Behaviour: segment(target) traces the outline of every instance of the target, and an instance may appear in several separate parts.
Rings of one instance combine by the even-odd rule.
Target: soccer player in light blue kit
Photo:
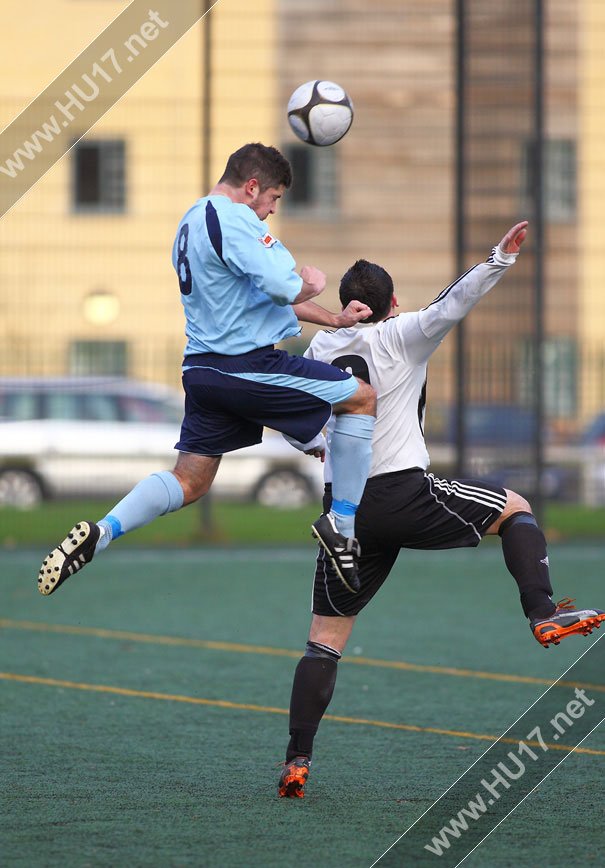
[[[174,470],[155,473],[143,480],[99,522],[79,521],[44,561],[38,575],[39,592],[47,596],[118,537],[199,499],[209,491],[224,453],[261,442],[264,425],[279,431],[298,449],[318,457],[322,452],[322,429],[332,413],[337,416],[331,445],[333,501],[331,510],[312,524],[312,531],[325,550],[345,588],[355,594],[360,586],[357,568],[360,550],[354,535],[355,512],[360,501],[371,462],[371,440],[375,421],[376,397],[372,387],[339,368],[274,349],[274,344],[300,332],[299,320],[334,326],[351,326],[372,313],[366,305],[353,301],[342,314],[334,315],[311,301],[325,289],[326,276],[315,267],[305,266],[298,275],[292,255],[269,231],[264,219],[275,212],[279,200],[292,181],[290,164],[277,149],[257,143],[245,145],[229,157],[224,174],[210,194],[192,205],[179,224],[172,254],[186,319],[187,342],[183,364],[185,413],[178,444],[179,455]]]

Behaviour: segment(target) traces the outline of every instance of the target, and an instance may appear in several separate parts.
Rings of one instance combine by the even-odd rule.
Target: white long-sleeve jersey
[[[351,370],[357,376],[370,382],[378,396],[377,416],[373,439],[373,457],[369,477],[415,467],[426,469],[430,461],[424,438],[425,393],[428,360],[447,334],[500,279],[507,267],[514,263],[518,254],[508,254],[496,246],[486,262],[476,265],[443,290],[431,304],[419,311],[399,314],[375,324],[359,324],[351,328],[318,332],[313,339],[304,356]],[[325,472],[326,482],[332,479],[328,460]],[[333,421],[333,416],[328,426],[328,447]]]

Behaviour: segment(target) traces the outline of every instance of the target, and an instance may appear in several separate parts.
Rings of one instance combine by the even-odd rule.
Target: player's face
[[[270,214],[274,214],[277,208],[277,204],[283,194],[285,189],[282,184],[278,187],[269,187],[261,192],[258,185],[251,194],[253,197],[250,206],[260,219],[264,221]]]

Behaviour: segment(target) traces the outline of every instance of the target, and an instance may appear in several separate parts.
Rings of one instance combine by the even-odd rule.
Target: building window
[[[76,341],[71,344],[69,354],[69,370],[71,374],[81,376],[99,375],[110,376],[125,376],[128,370],[127,341]]]
[[[295,216],[309,216],[329,219],[334,216],[338,208],[337,149],[315,147],[304,144],[288,144],[283,147],[283,152],[292,165],[293,175],[293,185],[284,198],[284,213]]]
[[[72,151],[73,169],[72,199],[74,210],[79,212],[100,213],[120,213],[125,211],[126,205],[125,180],[125,142],[121,140],[85,140],[77,143]]]
[[[577,195],[576,150],[575,140],[549,140],[544,143],[545,162],[543,179],[544,191],[544,207],[546,219],[552,222],[570,222],[575,220]],[[523,149],[522,164],[522,210],[528,214],[531,206],[534,182],[535,146],[533,142],[526,142]]]

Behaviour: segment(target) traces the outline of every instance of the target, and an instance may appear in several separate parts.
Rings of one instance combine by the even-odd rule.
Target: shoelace
[[[576,607],[572,604],[575,602],[575,598],[566,597],[556,603],[556,614],[560,611],[571,610]]]

